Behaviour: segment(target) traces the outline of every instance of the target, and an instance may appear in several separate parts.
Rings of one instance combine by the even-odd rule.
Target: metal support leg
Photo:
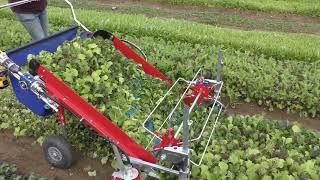
[[[62,127],[63,126],[66,124],[65,117],[65,112],[63,107],[61,106],[58,107],[59,117],[59,123]]]
[[[180,172],[179,177],[180,180],[187,180],[189,177],[189,156],[190,149],[189,148],[189,144],[190,128],[190,124],[189,120],[190,116],[190,107],[186,105],[184,105],[184,110],[183,127],[183,152],[187,155],[182,158],[184,158]]]
[[[224,68],[223,57],[222,51],[223,50],[219,49],[219,55],[217,67],[217,76],[216,78],[217,82],[221,82],[222,80],[223,66]],[[220,92],[218,91],[221,91],[221,83],[219,83],[215,88],[215,96],[218,96]]]
[[[189,149],[189,138],[190,134],[189,129],[190,131],[189,118],[190,114],[189,113],[190,107],[186,105],[184,105],[184,111],[183,128],[183,151],[187,153],[188,153]]]
[[[131,166],[126,165],[124,164],[120,153],[117,146],[113,144],[112,145],[113,151],[114,151],[119,168],[120,171],[116,172],[115,171],[112,175],[112,179],[119,180],[117,179],[129,180],[138,179],[139,175],[139,171]]]
[[[125,166],[122,160],[121,155],[119,151],[117,146],[113,144],[112,143],[112,147],[115,154],[116,158],[119,168],[120,172],[125,173]]]
[[[58,106],[59,120],[59,126],[60,124],[59,130],[60,134],[64,137],[67,138],[68,136],[65,124],[66,124],[65,113],[65,111],[63,107],[62,106]]]

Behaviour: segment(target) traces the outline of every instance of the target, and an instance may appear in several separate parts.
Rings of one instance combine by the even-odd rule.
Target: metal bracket
[[[130,180],[137,179],[139,176],[139,171],[131,166],[127,165],[124,164],[117,146],[113,144],[112,145],[113,151],[114,151],[119,168],[119,171],[113,173],[112,175],[112,179],[117,179]]]

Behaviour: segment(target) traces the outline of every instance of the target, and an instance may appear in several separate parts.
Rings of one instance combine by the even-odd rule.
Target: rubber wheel
[[[62,169],[66,169],[70,168],[74,161],[73,153],[71,145],[67,142],[65,138],[61,136],[49,136],[45,141],[43,145],[43,150],[48,163],[55,167]]]

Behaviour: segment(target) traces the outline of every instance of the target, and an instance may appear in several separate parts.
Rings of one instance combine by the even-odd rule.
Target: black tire
[[[49,136],[45,141],[43,144],[43,149],[46,159],[48,163],[55,167],[62,169],[66,169],[70,168],[74,161],[73,153],[71,145],[67,142],[65,138],[61,136]]]

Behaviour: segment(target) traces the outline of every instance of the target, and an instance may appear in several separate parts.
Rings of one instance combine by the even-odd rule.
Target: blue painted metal
[[[91,32],[83,32],[80,34],[80,38],[83,39],[89,38],[93,38],[93,33]]]
[[[71,40],[75,38],[77,35],[78,26],[67,29],[67,30],[54,34],[46,38],[42,39],[38,41],[32,42],[23,46],[10,50],[6,52],[10,59],[14,61],[15,63],[21,67],[23,67],[27,62],[27,56],[30,54],[37,55],[42,51],[56,52],[58,46],[62,45],[65,41]]]
[[[134,82],[136,83],[132,83],[132,86],[134,86],[130,88],[135,89],[139,91],[143,89],[144,85],[144,81],[142,79],[138,78],[139,79],[134,79]],[[128,110],[130,111],[126,112],[127,117],[132,118],[135,113],[138,108],[139,110],[139,106],[136,104],[135,104]],[[138,101],[140,101],[140,97],[137,95],[135,95],[134,98]],[[127,57],[126,60],[128,60]]]
[[[45,104],[46,105],[42,100],[38,99],[38,97],[28,89],[25,90],[21,88],[18,80],[11,76],[10,76],[12,87],[14,91],[16,97],[20,102],[21,103],[31,110],[34,113],[40,116],[45,116],[50,115],[54,112],[51,109],[45,108]]]
[[[44,39],[34,42],[28,44],[15,49],[10,50],[6,52],[9,57],[13,61],[22,68],[27,62],[27,57],[29,54],[38,55],[42,51],[48,51],[53,53],[57,50],[58,46],[62,45],[64,42],[69,41],[73,39],[77,36],[78,26],[77,27],[73,27],[64,31],[54,34]],[[47,108],[45,103],[29,90],[29,88],[25,89],[21,88],[20,84],[18,80],[11,75],[10,78],[13,90],[17,99],[34,113],[40,116],[45,116],[50,115],[54,112],[52,110]],[[34,81],[34,77],[27,72],[20,81],[25,81],[30,88],[30,82]]]

